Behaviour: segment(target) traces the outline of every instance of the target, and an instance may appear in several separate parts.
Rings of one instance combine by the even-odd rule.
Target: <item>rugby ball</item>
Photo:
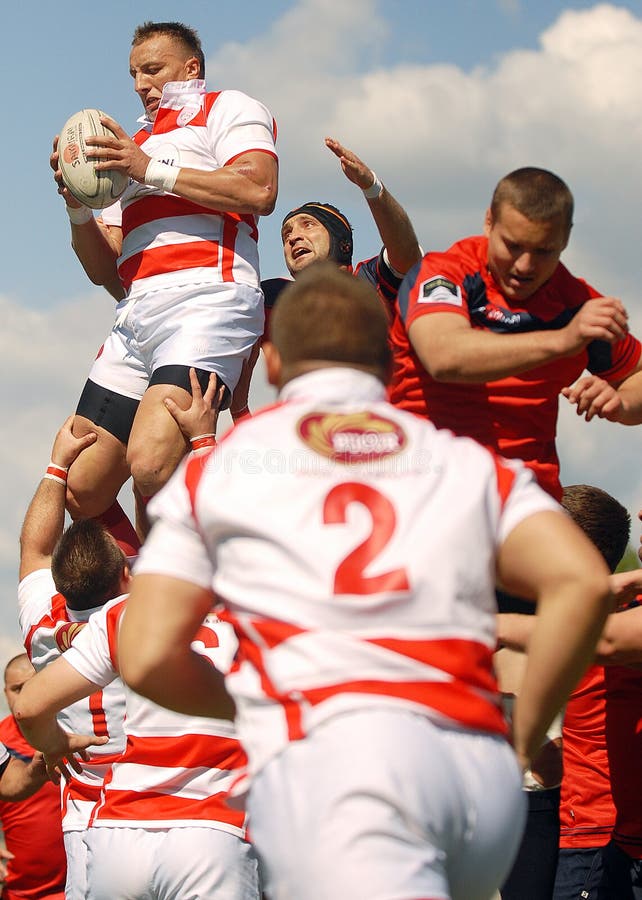
[[[127,186],[129,179],[128,175],[115,170],[95,171],[96,160],[86,158],[92,148],[87,146],[86,139],[91,136],[112,136],[113,132],[100,122],[100,116],[105,114],[99,109],[90,108],[80,110],[68,119],[61,130],[58,143],[59,164],[64,184],[79,202],[94,209],[103,209],[111,204],[121,196]]]

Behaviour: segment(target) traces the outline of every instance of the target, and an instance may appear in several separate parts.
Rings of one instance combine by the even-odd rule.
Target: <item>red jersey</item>
[[[429,253],[407,275],[398,293],[398,316],[392,327],[394,359],[391,399],[395,405],[430,419],[439,427],[445,427],[460,435],[467,435],[507,457],[522,459],[549,493],[560,499],[559,464],[555,444],[559,392],[578,378],[585,368],[610,382],[621,381],[635,369],[641,355],[641,344],[631,335],[612,345],[596,340],[574,357],[562,358],[521,374],[486,383],[443,383],[432,379],[414,352],[407,335],[408,328],[419,316],[443,311],[462,315],[476,328],[506,334],[564,328],[586,301],[601,294],[559,264],[552,278],[523,304],[504,297],[487,267],[488,240],[480,235],[462,240],[444,253]]]
[[[642,671],[621,666],[590,666],[569,699],[563,723],[563,753],[564,775],[561,791],[560,824],[560,847],[565,848],[593,848],[605,845],[612,838],[632,858],[642,859],[642,766]]]
[[[31,797],[19,802],[0,802],[0,819],[7,847],[16,857],[8,863],[8,873],[2,894],[3,900],[26,898],[33,900],[64,900],[64,889],[66,877],[66,860],[61,825],[60,789],[51,782],[47,783]],[[12,715],[0,721],[0,739],[12,755],[26,762],[33,757],[34,751],[21,734]]]

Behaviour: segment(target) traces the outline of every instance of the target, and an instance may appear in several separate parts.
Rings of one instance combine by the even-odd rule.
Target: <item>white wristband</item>
[[[144,177],[144,183],[168,193],[172,192],[180,171],[179,167],[172,166],[155,159],[150,159]]]
[[[72,225],[83,225],[90,221],[93,217],[93,213],[91,209],[83,205],[78,208],[66,205],[66,211]]]
[[[372,172],[374,180],[372,185],[366,189],[361,189],[366,199],[370,200],[379,198],[383,191],[383,185],[374,171]]]

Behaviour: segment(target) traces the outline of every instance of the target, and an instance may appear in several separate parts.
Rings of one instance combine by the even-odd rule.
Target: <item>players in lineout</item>
[[[387,404],[384,385],[389,367],[388,318],[373,288],[327,263],[309,267],[279,298],[265,355],[270,381],[280,388],[280,404],[238,425],[205,460],[183,467],[149,506],[155,523],[140,556],[119,644],[121,674],[133,689],[170,708],[213,716],[228,703],[221,676],[190,648],[195,633],[214,602],[235,627],[240,644],[237,660],[225,681],[236,705],[239,734],[249,756],[248,809],[254,841],[267,876],[267,894],[273,898],[451,897],[455,900],[486,900],[501,881],[519,840],[522,816],[521,777],[505,735],[492,666],[496,576],[510,590],[538,601],[538,629],[514,719],[514,743],[523,764],[539,746],[547,725],[589,658],[607,612],[608,572],[598,553],[523,468]],[[247,458],[270,461],[248,476]],[[566,640],[558,646],[549,637],[562,631]]]

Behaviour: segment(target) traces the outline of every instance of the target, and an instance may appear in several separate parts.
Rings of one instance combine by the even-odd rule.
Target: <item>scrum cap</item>
[[[330,236],[330,258],[340,265],[350,266],[352,262],[353,246],[352,229],[349,222],[339,210],[330,204],[312,201],[290,211],[284,218],[281,227],[293,216],[301,214],[306,214],[318,220],[326,229]]]

